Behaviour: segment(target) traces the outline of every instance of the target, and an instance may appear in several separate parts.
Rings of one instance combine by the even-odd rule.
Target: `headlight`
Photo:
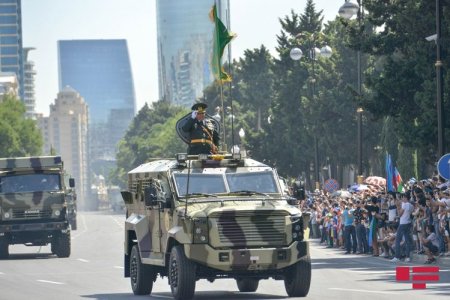
[[[60,216],[61,212],[59,210],[55,210],[54,212],[55,216],[58,216],[56,217]]]
[[[11,216],[9,212],[5,212],[4,214],[4,218],[7,219],[9,219]]]
[[[193,243],[208,243],[208,222],[206,218],[200,218],[194,220],[193,234]]]
[[[301,214],[297,215],[294,215],[290,217],[291,221],[292,231],[292,237],[293,241],[302,241],[303,239],[303,219]]]

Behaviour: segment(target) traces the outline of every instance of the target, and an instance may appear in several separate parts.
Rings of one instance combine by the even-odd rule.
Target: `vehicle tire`
[[[182,244],[177,246],[173,247],[171,251],[168,269],[168,274],[169,282],[172,294],[175,300],[188,300],[192,299],[195,291],[196,277],[196,267],[194,263],[188,259],[185,255],[184,250]]]
[[[71,230],[77,230],[77,220],[75,219],[73,219],[70,223]]]
[[[5,236],[1,236],[3,237],[0,237],[0,259],[7,259],[9,256],[9,243],[6,237]]]
[[[259,284],[259,280],[258,279],[248,278],[239,278],[241,279],[236,279],[236,281],[238,288],[240,292],[255,292],[257,289]]]
[[[142,264],[140,256],[139,251],[138,245],[134,245],[131,252],[130,259],[130,278],[132,290],[135,295],[148,295],[151,293],[153,285],[156,275],[152,271],[152,267]]]
[[[311,261],[309,256],[306,256],[303,258],[294,265],[288,268],[287,273],[286,271],[284,282],[286,291],[289,297],[303,297],[307,296],[310,288],[311,278]]]
[[[52,253],[56,254],[59,258],[66,258],[70,256],[71,252],[71,242],[70,231],[66,232],[68,233],[57,233],[52,242],[51,249]]]

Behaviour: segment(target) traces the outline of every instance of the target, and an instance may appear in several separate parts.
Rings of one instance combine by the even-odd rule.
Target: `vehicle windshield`
[[[176,184],[177,192],[179,196],[185,196],[187,192],[190,194],[200,193],[201,194],[206,194],[223,193],[227,192],[224,180],[222,174],[190,174],[189,179],[189,187],[188,192],[187,189],[187,174],[175,174],[175,180]]]
[[[0,193],[13,193],[30,192],[49,191],[53,191],[60,190],[60,179],[59,174],[39,174],[20,174],[8,175],[0,178]]]
[[[251,191],[261,193],[278,193],[277,185],[276,185],[273,174],[272,172],[249,172],[245,173],[227,173],[226,178],[229,188],[230,192]]]
[[[267,193],[278,193],[278,189],[272,172],[247,172],[243,173],[210,174],[190,174],[189,181],[189,185],[188,194],[212,194],[223,193],[244,192]],[[174,174],[174,175],[178,196],[186,196],[187,178],[187,174]]]

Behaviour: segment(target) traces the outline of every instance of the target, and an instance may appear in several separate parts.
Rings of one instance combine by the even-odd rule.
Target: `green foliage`
[[[382,119],[387,116],[392,117],[391,138],[404,147],[418,150],[428,165],[432,165],[437,159],[437,127],[435,67],[436,55],[436,45],[425,40],[426,37],[436,32],[435,1],[387,1],[365,0],[364,3],[367,14],[364,18],[362,33],[357,30],[356,20],[348,23],[349,39],[349,46],[355,49],[359,47],[365,52],[376,57],[374,68],[367,71],[367,88],[371,90],[371,96],[363,99],[363,106],[378,119]],[[447,70],[449,66],[447,55],[450,44],[449,31],[450,10],[444,5],[442,20],[442,42],[443,71]],[[447,130],[446,141],[446,149],[450,148],[450,121],[448,117],[444,126]],[[450,115],[450,110],[447,91],[444,94],[444,115]],[[450,82],[448,75],[444,79],[443,85],[444,89]],[[368,31],[369,26],[377,26],[376,30]]]
[[[116,157],[117,161],[117,167],[111,175],[113,183],[124,187],[127,179],[126,175],[128,171],[152,159],[159,158],[174,158],[176,153],[186,152],[186,147],[176,133],[175,128],[176,121],[186,114],[188,110],[180,107],[171,105],[163,100],[152,104],[151,108],[146,104],[137,114],[124,137],[119,143],[119,150]]]
[[[279,19],[281,30],[277,37],[277,57],[273,57],[262,44],[259,48],[246,50],[243,57],[224,68],[233,76],[233,82],[222,86],[215,83],[206,88],[201,101],[208,104],[208,113],[215,116],[217,107],[225,109],[219,112],[225,126],[226,138],[221,137],[228,150],[235,144],[244,144],[252,157],[277,167],[279,172],[286,176],[296,177],[302,173],[308,177],[314,158],[314,136],[318,139],[319,171],[330,162],[332,169],[342,171],[345,166],[357,165],[357,108],[363,108],[363,164],[366,175],[383,170],[385,151],[391,153],[403,177],[426,175],[435,159],[437,135],[435,67],[435,44],[427,42],[424,38],[435,33],[435,2],[418,0],[394,1],[364,0],[364,14],[362,19],[345,20],[338,18],[324,25],[322,11],[316,11],[313,0],[308,0],[303,13],[299,14],[292,10],[290,14]],[[175,121],[187,111],[161,101],[150,107],[146,106],[140,111],[120,145],[116,178],[124,180],[126,172],[151,158],[173,155],[186,148],[176,135],[174,128]],[[442,28],[442,57],[446,58],[450,47],[449,29],[450,11],[445,5]],[[311,48],[327,45],[333,49],[333,56],[328,59],[318,57],[314,62],[309,55]],[[450,73],[444,73],[445,109],[444,116],[450,115],[447,87],[450,82]],[[302,49],[304,57],[298,61],[293,61],[288,54],[294,46]],[[450,149],[450,118],[445,118],[446,148]],[[246,131],[245,139],[241,141],[238,134],[240,127]],[[449,61],[444,58],[443,70],[449,69]],[[418,158],[422,163],[411,163]],[[358,49],[361,55],[358,66]],[[340,179],[338,174],[332,174],[336,178]]]
[[[25,108],[24,104],[14,97],[6,95],[0,102],[0,157],[19,157],[37,155],[41,153],[43,142],[40,130],[38,128],[35,121],[30,119],[25,119]]]

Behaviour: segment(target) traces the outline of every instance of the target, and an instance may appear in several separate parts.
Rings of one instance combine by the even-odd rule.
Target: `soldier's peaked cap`
[[[207,106],[207,104],[203,103],[195,103],[192,107],[192,108],[190,109],[195,110],[199,112],[204,112],[206,110]]]

